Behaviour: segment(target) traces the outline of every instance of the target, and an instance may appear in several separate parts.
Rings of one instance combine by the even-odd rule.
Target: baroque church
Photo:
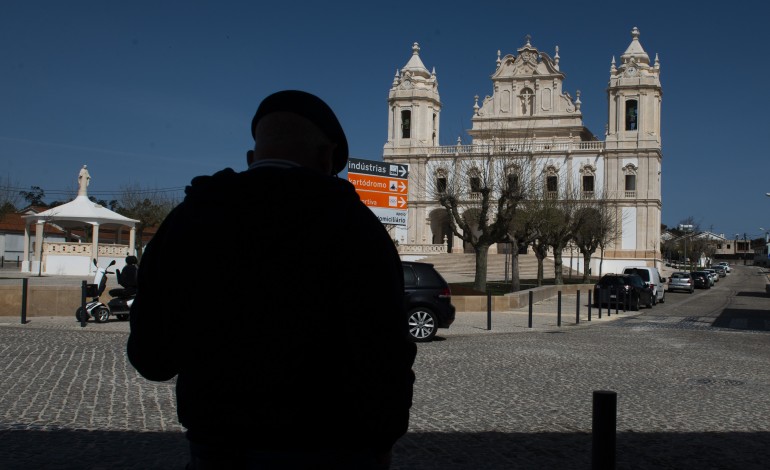
[[[482,165],[524,157],[532,169],[529,178],[538,180],[545,195],[558,200],[570,194],[585,198],[601,197],[615,212],[616,228],[603,253],[602,272],[617,272],[629,264],[660,267],[661,187],[661,100],[660,63],[657,55],[651,60],[639,40],[639,30],[633,27],[630,43],[618,62],[612,57],[608,87],[608,116],[603,141],[583,125],[579,90],[573,97],[562,88],[565,76],[561,69],[558,45],[552,57],[532,46],[529,36],[515,54],[498,55],[496,71],[491,75],[493,94],[482,99],[476,95],[472,113],[469,145],[458,138],[457,145],[439,146],[441,104],[436,73],[427,69],[419,56],[419,46],[415,42],[408,63],[395,75],[389,94],[388,134],[383,153],[384,162],[409,164],[408,216],[406,226],[396,227],[394,236],[402,253],[472,252],[472,248],[452,233],[446,211],[438,202],[436,195],[446,183],[446,168],[457,168],[458,163],[478,161]],[[470,164],[463,172],[469,199],[474,195],[474,167]],[[592,258],[592,272],[599,272],[599,252]],[[503,245],[491,245],[489,253],[502,252]]]

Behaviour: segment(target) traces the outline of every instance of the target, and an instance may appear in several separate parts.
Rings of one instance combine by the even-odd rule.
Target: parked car
[[[719,276],[715,269],[708,268],[706,269],[701,269],[704,271],[709,273],[713,282],[712,281],[712,285],[719,281]]]
[[[671,291],[680,290],[690,292],[688,293],[693,293],[695,288],[693,278],[691,273],[685,272],[673,272],[669,278],[668,290]]]
[[[645,284],[652,289],[654,295],[653,300],[653,306],[658,302],[665,302],[665,278],[661,277],[660,273],[657,268],[645,266],[628,266],[623,269],[623,274],[635,274],[639,275]]]
[[[714,269],[716,271],[720,278],[722,277],[726,277],[727,273],[727,272],[724,266],[720,265],[716,265],[711,268]]]
[[[417,342],[431,341],[434,337],[438,328],[448,328],[454,322],[456,310],[451,301],[451,293],[449,285],[445,280],[436,270],[432,264],[416,262],[402,261],[405,289],[405,305],[407,313],[409,332],[413,340]]]
[[[650,308],[653,306],[654,296],[652,289],[644,283],[641,277],[637,274],[607,274],[602,277],[594,287],[594,306],[606,305],[611,306],[618,304],[628,306],[629,310],[635,311],[639,310],[641,304]]]
[[[729,274],[731,271],[731,269],[728,262],[724,261],[720,262],[717,264],[725,267],[727,273]]]
[[[709,277],[709,273],[702,271],[697,271],[690,273],[692,277],[694,284],[695,288],[707,289],[711,289],[711,281]]]

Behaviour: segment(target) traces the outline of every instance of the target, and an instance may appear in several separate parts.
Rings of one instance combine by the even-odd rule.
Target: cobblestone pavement
[[[562,327],[556,326],[555,299],[540,303],[533,308],[533,328],[528,328],[528,309],[492,313],[492,330],[487,330],[487,312],[464,313],[432,343],[420,344],[415,368],[417,379],[410,431],[395,447],[393,469],[586,469],[591,467],[592,391],[613,389],[618,395],[617,436],[618,469],[765,469],[770,458],[770,297],[764,295],[765,278],[756,268],[738,267],[712,289],[691,294],[667,293],[666,302],[650,309],[597,318],[595,308],[591,322],[587,322],[587,310],[583,304],[580,324],[575,325],[575,296],[562,298]],[[32,318],[23,326],[17,317],[0,317],[0,469],[184,468],[187,450],[182,428],[176,423],[173,383],[152,383],[140,378],[125,360],[126,322],[90,323],[84,329],[72,318]]]

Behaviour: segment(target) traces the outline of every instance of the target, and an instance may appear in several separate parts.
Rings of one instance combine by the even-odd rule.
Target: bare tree
[[[18,183],[12,181],[9,175],[7,175],[4,180],[0,181],[0,221],[8,214],[17,210],[17,207],[20,201],[20,196],[17,189]]]
[[[154,227],[161,223],[176,204],[175,198],[168,193],[154,189],[146,189],[134,184],[123,188],[122,192],[117,202],[113,207],[125,216],[139,221],[136,226],[136,247],[137,257],[141,259],[143,248],[143,242],[144,230],[149,227]]]
[[[537,227],[537,221],[531,203],[526,200],[520,204],[515,217],[510,223],[508,236],[512,245],[511,262],[511,271],[512,275],[511,284],[511,291],[514,292],[521,290],[519,259],[519,253],[537,241],[538,232]],[[539,274],[538,279],[541,286],[542,283],[542,263],[539,257]]]
[[[475,255],[475,268],[474,289],[481,291],[486,291],[488,255],[490,245],[506,242],[512,220],[516,217],[518,208],[528,191],[529,173],[529,160],[527,156],[492,146],[480,146],[481,151],[475,155],[438,158],[433,161],[427,178],[426,195],[435,200],[446,210],[451,231],[454,235],[473,248]]]
[[[575,215],[577,221],[573,239],[579,251],[583,256],[584,263],[583,282],[588,282],[590,274],[589,269],[592,256],[598,249],[615,239],[618,229],[618,222],[617,211],[612,202],[600,196],[598,199],[582,199]]]

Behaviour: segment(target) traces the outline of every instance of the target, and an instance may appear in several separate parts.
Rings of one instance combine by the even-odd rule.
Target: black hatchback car
[[[641,304],[651,308],[653,305],[653,292],[651,288],[646,285],[639,275],[635,274],[607,274],[601,278],[594,287],[594,306],[606,305],[611,306],[619,303],[619,306],[628,306],[629,310],[635,311],[639,310]]]
[[[402,261],[405,289],[405,303],[408,320],[409,332],[414,341],[421,342],[426,342],[433,339],[438,328],[448,328],[453,322],[455,318],[455,308],[451,302],[451,293],[449,285],[437,271],[432,264],[409,261]]]

